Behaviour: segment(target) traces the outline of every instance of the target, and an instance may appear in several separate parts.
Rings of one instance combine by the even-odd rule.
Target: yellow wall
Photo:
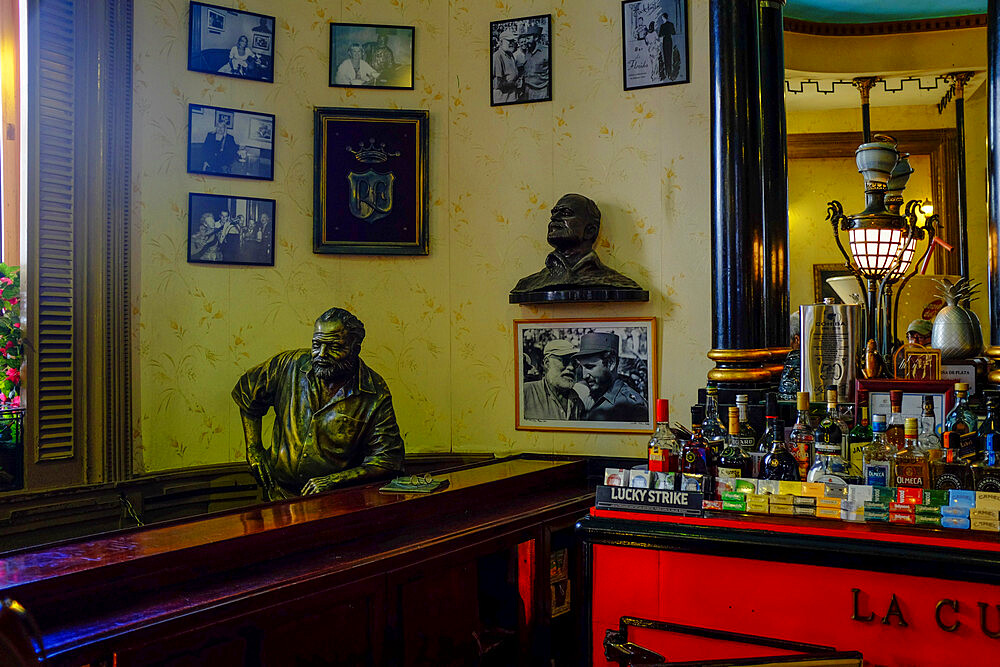
[[[140,259],[137,278],[139,469],[152,470],[243,459],[243,434],[229,391],[242,371],[278,351],[308,345],[313,318],[333,304],[349,308],[369,329],[362,357],[390,383],[401,428],[410,452],[449,451],[542,452],[641,455],[646,438],[611,435],[523,432],[514,430],[514,318],[652,316],[660,318],[660,394],[670,399],[675,417],[683,421],[710,364],[704,354],[710,346],[708,1],[690,2],[691,84],[622,92],[620,4],[597,0],[444,0],[240,1],[237,7],[277,15],[275,85],[186,71],[188,0],[141,0],[135,7],[134,214]],[[398,107],[430,109],[430,257],[328,257],[311,253],[314,106]],[[565,192],[580,192],[596,199],[604,215],[599,251],[604,260],[651,290],[650,303],[527,308],[507,304],[507,292],[519,278],[542,267],[548,209]],[[185,160],[187,104],[191,102],[264,111],[277,114],[276,180],[265,182],[187,175]],[[189,191],[269,197],[277,200],[276,263],[273,268],[212,266],[186,263],[187,198]],[[416,87],[412,92],[331,88],[327,86],[329,21],[416,25]],[[493,108],[489,107],[489,21],[547,13],[554,17],[553,102]]]

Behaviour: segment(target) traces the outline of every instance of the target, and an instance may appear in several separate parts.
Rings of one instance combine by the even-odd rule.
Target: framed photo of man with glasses
[[[656,369],[656,318],[596,320],[588,319],[518,320],[514,322],[517,362],[516,411],[516,428],[526,430],[553,430],[631,433],[651,433],[655,427]]]

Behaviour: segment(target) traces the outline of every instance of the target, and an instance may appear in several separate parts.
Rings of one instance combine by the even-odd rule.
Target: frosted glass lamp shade
[[[875,279],[880,278],[888,272],[898,252],[903,239],[903,230],[887,228],[859,228],[849,230],[849,241],[851,253],[858,268],[865,277]],[[912,261],[912,251],[910,257]]]

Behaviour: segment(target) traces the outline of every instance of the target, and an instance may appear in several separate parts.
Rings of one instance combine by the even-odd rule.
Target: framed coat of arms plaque
[[[335,108],[315,108],[315,122],[314,253],[428,255],[428,176],[427,172],[428,114],[426,110]]]

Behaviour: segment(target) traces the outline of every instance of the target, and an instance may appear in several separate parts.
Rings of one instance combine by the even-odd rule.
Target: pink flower
[[[11,406],[15,408],[17,408],[21,407],[20,397],[16,395],[11,399]]]
[[[7,285],[11,285],[14,283],[13,282],[9,277],[5,276],[0,276],[0,284]]]
[[[5,345],[2,349],[5,351],[10,349],[14,347],[15,345],[13,341],[12,340],[8,340]]]
[[[0,404],[6,404],[8,399],[6,395],[1,392],[0,393]]]
[[[19,322],[15,322],[14,324],[13,322],[13,327],[16,328],[20,328],[20,324]]]
[[[15,368],[6,368],[6,375],[7,379],[16,385],[20,383],[21,378],[19,369]]]
[[[9,302],[12,305],[17,305],[18,301],[19,303],[19,299],[18,297],[14,297],[10,299]]]

